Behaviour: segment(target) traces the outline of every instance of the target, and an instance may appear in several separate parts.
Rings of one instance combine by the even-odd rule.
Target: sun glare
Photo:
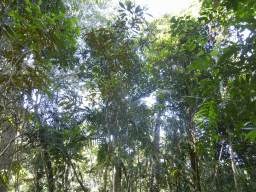
[[[197,15],[199,6],[198,0],[156,0],[135,0],[136,4],[143,6],[147,5],[148,9],[148,13],[149,13],[155,18],[151,18],[149,17],[146,19],[153,20],[151,19],[157,18],[167,13],[175,15],[184,13],[184,10],[188,10],[190,11],[192,15]]]

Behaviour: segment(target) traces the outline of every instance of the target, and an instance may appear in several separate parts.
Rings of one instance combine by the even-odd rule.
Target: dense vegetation
[[[148,9],[126,0],[114,6],[110,1],[74,0],[2,0],[0,6],[0,175],[0,191],[50,191],[112,191],[148,191],[152,192],[169,191],[219,191],[256,191],[256,185],[256,52],[256,0],[200,0],[201,9],[197,17],[188,14],[178,15],[166,15],[149,22],[144,19]]]

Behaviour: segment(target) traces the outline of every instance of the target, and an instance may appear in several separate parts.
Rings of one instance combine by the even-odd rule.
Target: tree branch
[[[22,134],[12,139],[5,148],[0,154],[1,157],[6,151],[11,144],[18,138],[24,135],[25,134]]]

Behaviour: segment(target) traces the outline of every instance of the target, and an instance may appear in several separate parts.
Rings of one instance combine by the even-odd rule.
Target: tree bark
[[[193,178],[195,187],[195,191],[200,192],[201,192],[200,176],[199,171],[199,160],[197,150],[196,132],[194,124],[193,119],[195,113],[193,107],[191,106],[186,110],[188,110],[188,114],[189,122],[188,120],[189,126],[189,131],[188,129],[190,144],[190,153],[189,151],[190,157],[191,167],[193,171]],[[192,93],[190,92],[192,91],[188,90],[189,93]]]
[[[5,192],[8,190],[9,178],[12,161],[13,155],[13,148],[14,150],[13,142],[11,142],[15,140],[16,132],[16,130],[13,124],[7,120],[8,121],[4,122],[1,126],[2,130],[0,144],[0,150],[1,154],[0,159],[0,190],[1,192]]]
[[[222,139],[221,142],[222,144],[220,152],[218,159],[217,165],[215,167],[215,171],[214,176],[215,174],[214,179],[212,185],[212,189],[215,181],[216,184],[216,188],[219,192],[220,188],[219,190],[219,183],[218,185],[219,181],[219,167],[221,159],[223,149],[224,145],[224,139]]]
[[[108,129],[108,134],[109,144],[106,146],[108,146],[107,151],[106,157],[106,161],[105,165],[106,165],[104,174],[104,178],[102,179],[104,179],[103,192],[106,192],[107,188],[107,184],[108,172],[109,167],[110,153],[110,142],[111,142],[109,127]]]
[[[231,137],[229,134],[229,149],[231,160],[231,166],[233,173],[235,185],[236,190],[240,192],[242,192],[242,191],[238,178],[238,170],[237,172],[236,164],[234,156],[233,144],[232,143]]]
[[[76,178],[78,182],[80,185],[80,186],[84,192],[87,192],[88,191],[84,185],[83,184],[82,180],[80,180],[75,168],[75,167],[71,161],[70,157],[69,159],[70,163],[73,170]]]
[[[193,171],[193,178],[195,186],[195,191],[201,192],[200,179],[198,164],[198,158],[196,153],[194,149],[193,150],[193,146],[191,146],[190,151],[190,157],[191,167]]]
[[[160,161],[159,157],[160,143],[160,124],[161,110],[159,109],[157,113],[155,129],[154,146],[154,151],[153,158],[154,162],[152,164],[152,177],[153,177],[151,181],[151,191],[158,192],[160,192],[159,178],[160,174],[159,175],[160,169]]]
[[[119,160],[115,165],[115,174],[114,187],[114,191],[116,192],[120,192],[121,190],[121,164]]]
[[[48,187],[49,192],[54,192],[54,182],[53,175],[52,164],[49,158],[49,154],[43,149],[42,153],[42,157],[44,164],[46,175],[47,179]]]
[[[67,165],[66,172],[65,170],[64,183],[65,181],[64,186],[64,192],[68,192],[69,188],[69,174],[71,166],[70,162],[68,162]]]
[[[39,173],[37,168],[35,166],[35,192],[40,192],[41,191],[40,184],[41,174]]]

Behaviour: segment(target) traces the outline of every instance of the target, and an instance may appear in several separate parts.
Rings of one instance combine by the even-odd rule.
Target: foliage
[[[200,0],[202,5],[198,18],[187,14],[182,16],[166,15],[149,23],[145,20],[146,8],[127,0],[118,2],[118,8],[111,7],[111,1],[57,0],[53,1],[29,0],[9,1],[3,0],[0,6],[0,144],[0,191],[87,191],[91,190],[110,191],[255,191],[255,153],[256,123],[255,108],[256,100],[255,89],[255,44],[256,37],[255,28],[255,0],[238,1]]]

